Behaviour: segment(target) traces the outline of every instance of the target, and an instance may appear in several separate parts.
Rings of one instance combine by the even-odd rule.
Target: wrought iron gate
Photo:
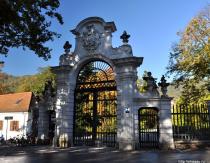
[[[74,145],[98,145],[115,146],[116,140],[116,110],[117,104],[116,95],[117,97],[116,90],[116,83],[114,79],[114,75],[113,70],[107,63],[100,61],[95,61],[87,64],[81,69],[77,79],[77,84],[75,92],[75,99],[74,122]]]
[[[159,146],[159,123],[158,112],[156,108],[141,108],[138,113],[139,115],[139,148],[158,148]]]

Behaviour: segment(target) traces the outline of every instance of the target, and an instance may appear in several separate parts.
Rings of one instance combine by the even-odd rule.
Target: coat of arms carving
[[[92,52],[96,50],[100,44],[100,33],[95,29],[94,25],[89,25],[86,27],[86,31],[84,32],[83,33],[83,39],[82,37],[83,46],[87,51]]]

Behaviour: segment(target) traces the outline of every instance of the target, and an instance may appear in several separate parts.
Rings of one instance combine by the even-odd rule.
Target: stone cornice
[[[75,29],[71,30],[70,30],[74,35],[78,36],[80,34],[79,32],[83,26],[84,26],[88,23],[93,23],[97,22],[103,25],[105,30],[110,29],[112,33],[113,32],[117,31],[116,30],[116,27],[114,23],[115,22],[105,22],[104,19],[103,19],[99,17],[91,17],[87,18],[83,20],[77,25]]]
[[[64,65],[62,66],[57,66],[51,67],[52,72],[56,74],[65,73],[67,73],[71,71],[72,70],[72,66],[68,65]]]
[[[112,59],[113,63],[116,65],[121,66],[122,65],[123,66],[128,65],[132,65],[136,67],[138,67],[142,64],[143,60],[143,57],[136,57],[132,56],[132,57],[121,58],[117,59]]]

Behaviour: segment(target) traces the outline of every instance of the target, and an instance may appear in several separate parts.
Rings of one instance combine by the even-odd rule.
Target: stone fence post
[[[160,122],[160,140],[159,138],[160,145],[162,149],[173,149],[175,148],[174,144],[173,133],[171,113],[171,102],[172,98],[161,98],[160,109],[159,124]]]
[[[210,123],[210,100],[206,100],[207,107],[209,116],[209,125]]]
[[[210,114],[210,100],[206,100],[206,102],[209,114]]]

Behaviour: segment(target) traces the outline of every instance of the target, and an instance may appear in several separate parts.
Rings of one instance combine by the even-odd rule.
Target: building
[[[32,121],[32,111],[33,99],[32,101],[33,96],[32,92],[23,92],[21,93],[17,93],[0,95],[0,136],[4,135],[3,136],[5,140],[7,140],[14,137],[19,137],[26,136],[27,133],[31,133]]]

